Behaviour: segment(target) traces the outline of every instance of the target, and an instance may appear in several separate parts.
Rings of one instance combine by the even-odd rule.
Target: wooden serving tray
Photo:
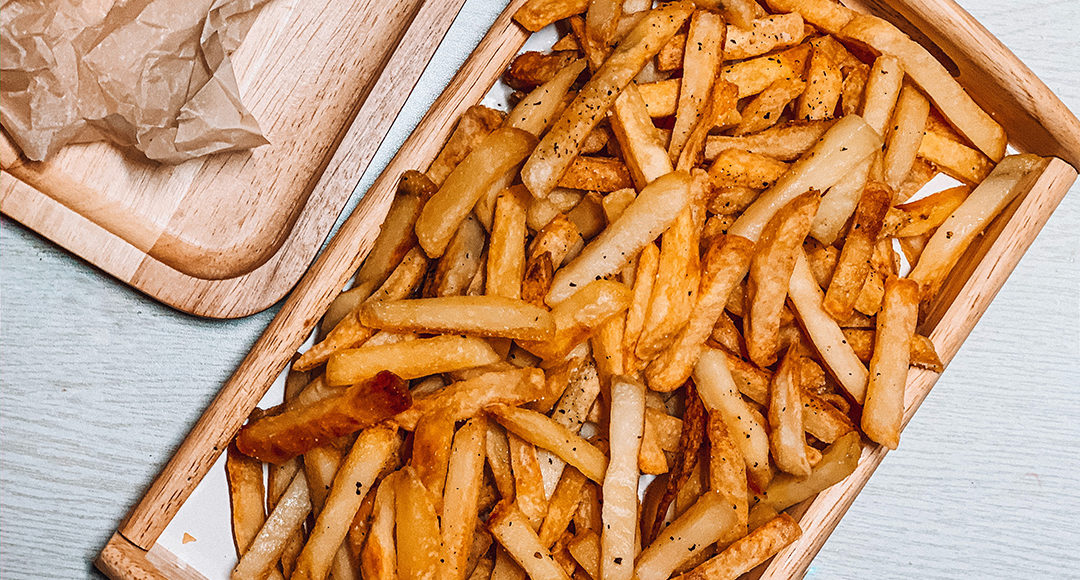
[[[406,0],[388,3],[375,0],[325,0],[309,2],[284,0],[266,4],[233,58],[240,90],[271,144],[245,152],[217,154],[171,167],[137,159],[106,142],[69,146],[44,163],[32,163],[23,158],[4,134],[0,140],[0,210],[122,281],[175,308],[198,315],[219,318],[242,317],[264,309],[282,298],[301,276],[321,246],[363,172],[464,0]]]
[[[528,37],[510,18],[524,0],[513,0],[472,54],[292,294],[271,324],[100,554],[96,565],[114,579],[177,577],[202,577],[178,565],[175,557],[155,542],[275,379],[281,373],[370,248],[402,171],[425,167],[433,159],[463,110],[481,99]],[[952,0],[844,0],[849,6],[890,20],[937,53],[949,56],[965,89],[1005,127],[1016,150],[1055,157],[1017,200],[978,238],[949,277],[920,332],[930,336],[947,365],[1077,176],[1080,159],[1080,122],[1035,75]],[[755,572],[759,577],[772,579],[800,577],[886,453],[886,448],[865,443],[858,468],[849,478],[793,509],[804,532],[801,538]],[[905,424],[931,390],[939,375],[926,371],[912,371],[907,386]]]

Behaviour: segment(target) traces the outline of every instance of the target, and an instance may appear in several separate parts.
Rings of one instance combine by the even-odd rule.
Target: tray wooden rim
[[[212,463],[208,451],[231,437],[314,325],[370,247],[375,232],[365,228],[384,215],[399,172],[420,165],[412,160],[429,161],[435,154],[421,155],[434,147],[420,141],[442,143],[459,111],[480,99],[451,102],[458,92],[475,93],[476,84],[467,81],[474,68],[484,69],[479,60],[499,61],[483,51],[506,51],[508,36],[517,43],[512,56],[527,37],[508,18],[524,0],[513,0],[431,108],[293,294],[159,476],[101,553],[98,567],[116,579],[161,577],[138,561],[125,570],[114,566],[118,554],[144,554]],[[1026,66],[952,0],[850,0],[849,4],[871,9],[884,2],[892,15],[917,13],[937,19],[937,32],[945,33],[955,21],[961,29],[952,40],[984,47],[984,58],[968,58],[976,67],[996,61],[993,79],[1012,78],[1019,86],[1006,85],[1023,97],[1010,93],[1014,110],[1005,113],[1011,123],[1038,124],[1038,128],[1026,127],[1017,147],[1044,153],[1051,146],[1055,155],[1026,192],[992,226],[972,255],[978,260],[964,267],[964,276],[951,282],[943,292],[950,298],[936,314],[932,337],[947,365],[1077,177],[1077,169],[1060,158],[1080,166],[1080,122]],[[799,507],[804,536],[754,572],[761,579],[800,577],[888,451],[880,446],[865,444],[856,473]],[[909,375],[905,425],[939,377],[927,371],[914,371]],[[1053,141],[1040,148],[1034,136]],[[1056,124],[1052,130],[1045,126],[1053,113]]]

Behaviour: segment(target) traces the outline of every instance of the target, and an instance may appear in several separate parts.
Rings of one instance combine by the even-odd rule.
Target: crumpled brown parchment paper
[[[0,10],[0,123],[28,158],[41,161],[68,143],[108,140],[153,160],[173,164],[211,153],[247,149],[268,143],[253,116],[242,103],[230,57],[246,35],[265,0],[6,0]]]

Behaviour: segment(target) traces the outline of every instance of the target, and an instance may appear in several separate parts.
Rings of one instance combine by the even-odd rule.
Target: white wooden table
[[[811,567],[808,578],[1080,578],[1080,258],[1080,186],[1065,199],[905,433],[899,451],[889,455]],[[0,225],[0,567],[4,579],[99,577],[89,563],[273,315],[276,309],[237,321],[207,321],[180,314],[138,294],[5,218]],[[1033,68],[1074,111],[1080,111],[1080,40],[1080,3],[1075,0],[965,0],[961,3]],[[469,0],[357,190],[367,188],[501,9],[502,2]]]

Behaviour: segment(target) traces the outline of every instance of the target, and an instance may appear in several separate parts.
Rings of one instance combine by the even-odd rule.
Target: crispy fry
[[[891,449],[897,449],[904,410],[904,394],[910,359],[911,343],[917,321],[919,301],[919,288],[917,283],[909,279],[891,278],[886,281],[884,305],[877,319],[877,337],[873,357],[870,364],[870,378],[861,420],[862,431],[871,439]]]
[[[774,375],[770,389],[768,421],[772,429],[770,433],[770,447],[777,466],[784,471],[800,477],[809,476],[811,468],[807,458],[802,415],[802,404],[800,396],[797,364],[799,355],[789,347]]]
[[[535,32],[558,20],[579,14],[584,13],[589,5],[589,0],[529,0],[518,9],[513,18],[528,31]]]
[[[709,443],[709,457],[708,472],[709,490],[722,494],[735,516],[735,524],[722,539],[743,537],[747,532],[749,491],[748,486],[745,461],[729,432],[728,427],[719,413],[709,414],[707,430]]]
[[[720,539],[739,523],[730,503],[724,494],[714,491],[708,491],[670,525],[665,529],[663,534],[643,550],[636,563],[635,576],[641,580],[666,580],[680,565],[694,556],[696,551],[704,548]]]
[[[724,48],[724,59],[729,60],[741,60],[754,57],[799,44],[805,38],[805,29],[803,19],[798,13],[788,13],[784,14],[774,14],[753,19],[749,22],[749,26],[742,26],[737,23],[727,26]],[[732,22],[736,21],[728,15]]]
[[[568,467],[562,471],[562,475],[552,495],[548,505],[548,510],[539,531],[539,538],[542,545],[549,549],[557,540],[566,531],[582,499],[581,492],[588,479],[580,471],[572,467]]]
[[[900,60],[890,55],[884,55],[877,58],[872,65],[867,82],[862,111],[863,118],[879,135],[883,135],[894,110],[899,94],[903,85],[904,73]]]
[[[626,376],[612,378],[610,407],[609,436],[610,446],[608,467],[604,476],[602,518],[604,523],[601,539],[600,575],[604,578],[629,580],[633,575],[637,521],[637,487],[640,474],[637,466],[641,438],[643,434],[645,406],[645,386],[639,382]]]
[[[564,461],[578,469],[588,478],[599,483],[602,482],[607,460],[603,453],[566,427],[540,413],[525,409],[503,405],[496,405],[486,409],[509,431],[535,445],[551,451]]]
[[[234,445],[229,445],[226,454],[225,469],[229,492],[231,512],[231,521],[234,545],[238,558],[242,557],[263,526],[266,518],[263,501],[263,474],[262,463],[258,460],[241,454]],[[282,578],[276,569],[270,573],[270,578]]]
[[[930,109],[929,101],[913,86],[908,84],[902,88],[887,131],[886,140],[886,148],[883,161],[885,182],[895,191],[899,188],[912,168],[924,137],[923,132]]]
[[[368,379],[385,369],[405,379],[418,378],[433,374],[483,366],[502,360],[488,343],[480,338],[448,335],[434,337],[384,345],[345,350],[335,354],[327,363],[327,380],[331,386],[354,384]]]
[[[835,242],[857,207],[866,187],[872,166],[879,154],[874,153],[858,163],[825,193],[819,211],[811,228],[810,235],[823,244],[829,245]]]
[[[579,288],[596,279],[614,273],[624,265],[647,244],[651,242],[673,222],[689,202],[690,176],[681,172],[675,172],[655,180],[640,193],[633,203],[628,206],[618,220],[607,228],[581,252],[575,260],[557,272],[546,300],[551,304],[557,304],[567,299]]]
[[[785,78],[779,79],[771,84],[759,94],[743,109],[740,123],[731,134],[737,136],[742,136],[763,131],[772,127],[779,122],[784,111],[788,104],[803,95],[808,85],[800,78],[796,77],[791,79]]]
[[[441,526],[442,549],[439,566],[443,577],[449,580],[466,578],[472,537],[478,521],[478,502],[484,471],[487,425],[484,419],[476,418],[468,421],[453,437],[453,446],[449,453],[449,461],[443,496]]]
[[[780,346],[779,339],[781,315],[788,292],[788,281],[795,266],[796,257],[802,254],[802,242],[809,230],[821,200],[819,194],[813,190],[795,198],[778,211],[764,228],[749,267],[746,291],[747,316],[743,319],[745,341],[750,358],[759,366],[768,366],[775,363]]]
[[[373,509],[371,527],[360,557],[360,567],[362,578],[397,578],[397,556],[394,538],[394,529],[396,517],[396,482],[398,471],[385,476],[377,487]]]
[[[892,192],[885,184],[874,182],[867,185],[855,213],[823,302],[823,307],[837,320],[844,320],[854,311],[855,304],[871,270],[871,258],[884,222],[884,217],[891,204]]]
[[[694,477],[701,472],[700,452],[705,435],[707,416],[706,410],[694,386],[693,381],[688,381],[685,393],[685,409],[678,442],[678,454],[667,479],[663,495],[659,498],[655,510],[656,514],[651,526],[642,525],[645,540],[651,542],[657,537],[665,520],[672,501],[676,501],[676,516],[686,510],[683,502],[686,498],[700,496],[700,491],[687,492],[694,488],[694,484],[700,483],[700,477]]]
[[[493,536],[519,566],[523,568],[530,578],[548,580],[569,580],[569,576],[554,560],[550,551],[541,543],[539,538],[529,525],[529,521],[515,503],[505,500],[497,505],[488,520],[487,525]]]
[[[1046,160],[1032,155],[1012,155],[1002,160],[993,171],[967,198],[937,230],[926,246],[909,277],[919,283],[923,300],[928,299],[937,293],[945,278],[975,237],[1018,195],[1025,190],[1045,166]]]
[[[705,159],[714,159],[727,149],[739,149],[785,161],[797,160],[814,146],[835,121],[792,121],[784,123],[755,134],[736,137],[720,135],[710,135],[707,140],[705,152]]]
[[[622,162],[616,159],[599,157],[587,157],[579,156],[573,161],[565,174],[559,179],[558,186],[566,188],[604,192],[610,192],[633,186],[628,169]]]
[[[722,552],[688,573],[678,577],[677,580],[735,580],[764,562],[799,538],[803,532],[794,519],[786,514],[781,514],[737,541],[728,547]]]
[[[445,413],[456,421],[473,417],[486,406],[499,403],[518,405],[534,400],[542,396],[544,391],[544,373],[539,369],[531,368],[488,372],[470,379],[453,383],[432,395],[415,399],[411,408],[394,416],[392,422],[407,430],[413,430],[421,416],[436,410]]]
[[[415,171],[407,171],[402,175],[398,190],[371,250],[356,276],[356,286],[361,287],[373,285],[372,290],[383,283],[407,253],[416,243],[413,228],[425,201],[433,194],[437,187],[426,175]]]
[[[767,5],[776,12],[799,12],[807,22],[831,34],[835,34],[841,29],[856,15],[854,11],[833,0],[766,0]]]
[[[542,476],[535,446],[508,430],[507,435],[509,453],[515,488],[514,500],[517,505],[528,518],[532,529],[539,529],[547,509],[547,502],[543,484]]]
[[[589,284],[565,300],[555,306],[551,314],[555,322],[555,333],[552,339],[544,341],[519,341],[521,347],[545,360],[555,360],[567,355],[575,346],[585,341],[609,318],[625,310],[629,305],[631,298],[631,290],[624,285],[617,282],[605,280],[598,280]]]
[[[654,82],[637,84],[636,87],[643,101],[649,117],[654,118],[670,117],[676,114],[678,106],[678,102],[681,85],[681,79],[667,79]]]
[[[841,93],[841,109],[844,116],[858,113],[863,107],[866,85],[869,79],[870,67],[864,64],[854,68],[845,76]]]
[[[887,21],[872,16],[858,15],[845,25],[840,33],[841,37],[864,43],[880,53],[893,56],[899,60],[904,70],[933,102],[949,121],[955,127],[993,161],[999,161],[1004,157],[1007,138],[1004,129],[978,106],[942,65],[924,48]]]
[[[298,472],[233,570],[231,576],[233,580],[253,580],[267,577],[280,557],[289,539],[299,530],[311,511],[311,507],[307,482],[302,472]]]
[[[609,45],[613,42],[623,10],[622,5],[624,0],[591,0],[586,15],[586,30],[590,37],[598,44]]]
[[[723,18],[713,12],[698,10],[691,17],[688,31],[687,42],[692,49],[684,52],[683,76],[681,81],[674,125],[668,151],[671,158],[677,160],[692,131],[707,110],[705,106],[724,55],[726,28]]]
[[[523,91],[530,91],[552,80],[569,65],[577,60],[575,52],[556,52],[544,53],[533,51],[527,51],[516,56],[510,63],[502,78],[507,85],[516,90]],[[507,126],[518,126],[512,122],[513,117],[511,114],[508,118]],[[568,87],[562,91],[564,93],[577,75],[565,83]],[[535,135],[542,131],[530,131]],[[557,97],[561,102],[562,94]]]
[[[782,511],[812,496],[842,480],[853,472],[858,463],[861,450],[860,439],[857,432],[853,431],[840,438],[823,451],[821,461],[813,468],[810,477],[801,478],[788,474],[779,474],[772,482],[760,501],[778,511]]]
[[[611,128],[636,186],[639,191],[659,177],[672,171],[672,164],[659,133],[651,120],[647,107],[637,85],[633,83],[626,87],[615,102],[611,112]]]
[[[796,117],[807,121],[822,120],[833,118],[843,89],[843,78],[839,63],[834,61],[828,50],[813,41],[814,48],[810,58],[806,75],[806,89],[799,98],[796,107]]]
[[[840,437],[854,429],[854,425],[846,415],[832,405],[808,390],[805,384],[800,394],[803,403],[802,410],[803,425],[807,433],[826,443],[832,443]]]
[[[439,413],[431,413],[420,418],[415,429],[410,464],[413,468],[417,477],[431,493],[436,510],[441,513],[443,489],[446,480],[455,425],[454,421]]]
[[[726,66],[721,73],[723,78],[739,87],[738,98],[743,98],[755,95],[763,91],[770,85],[780,79],[801,77],[809,59],[810,45],[803,44],[773,55],[765,55]]]
[[[488,249],[487,270],[485,285],[485,294],[513,299],[519,299],[521,295],[521,283],[524,277],[525,263],[526,215],[527,207],[525,198],[526,192],[507,190],[497,199],[495,217]]]
[[[728,149],[721,152],[714,161],[709,170],[709,175],[712,180],[714,187],[735,186],[757,188],[767,188],[773,186],[789,169],[788,164],[764,155],[736,149]]]
[[[395,498],[397,561],[398,575],[403,578],[433,578],[438,571],[440,552],[440,535],[439,522],[431,496],[411,466],[402,469],[396,481]]]
[[[490,296],[455,296],[370,303],[363,306],[360,315],[361,322],[370,327],[401,331],[410,331],[427,334],[437,333],[466,334],[476,336],[503,337],[524,340],[546,340],[553,336],[555,329],[554,321],[547,310],[516,299]]]
[[[985,180],[993,168],[993,163],[979,151],[946,137],[935,131],[927,130],[923,136],[918,148],[918,156],[932,163],[944,173],[968,184],[977,184]]]
[[[500,111],[479,105],[474,105],[463,113],[453,133],[436,158],[431,164],[426,174],[437,186],[442,184],[457,165],[490,133],[503,122],[504,114]]]
[[[663,6],[648,12],[619,44],[609,58],[593,75],[551,128],[522,167],[521,179],[537,199],[546,197],[576,156],[584,138],[601,120],[621,92],[645,64],[678,29],[694,9],[691,3],[676,3]]]
[[[908,203],[899,205],[889,212],[886,221],[886,228],[891,230],[891,235],[898,237],[909,237],[932,233],[957,209],[970,194],[973,189],[969,186],[956,186]]]
[[[535,199],[530,203],[526,215],[526,222],[530,230],[539,232],[553,220],[574,208],[584,197],[585,192],[563,188],[555,188],[547,198],[541,200]]]

